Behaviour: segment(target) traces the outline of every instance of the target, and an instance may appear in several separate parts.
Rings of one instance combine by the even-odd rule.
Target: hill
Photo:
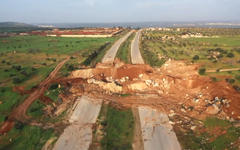
[[[37,27],[37,26],[32,25],[23,23],[15,22],[0,22],[0,28],[24,28]]]

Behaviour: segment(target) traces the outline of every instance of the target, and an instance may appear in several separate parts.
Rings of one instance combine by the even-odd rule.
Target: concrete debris
[[[95,84],[99,86],[103,89],[109,91],[113,93],[121,93],[122,91],[122,87],[118,85],[114,82],[107,83],[102,81],[100,81],[93,79],[89,79],[86,81],[90,84]]]
[[[137,83],[133,83],[128,85],[128,89],[132,91],[144,91],[148,89],[148,86],[143,82],[135,82]]]
[[[164,103],[168,104],[167,109],[172,109],[170,102],[179,106],[183,104],[185,106],[176,108],[180,112],[186,113],[192,117],[201,117],[203,120],[207,115],[212,114],[223,115],[219,113],[225,111],[228,116],[234,116],[235,120],[239,113],[238,107],[233,107],[230,99],[234,100],[234,103],[238,103],[233,96],[238,97],[240,96],[236,94],[232,95],[228,93],[233,93],[234,89],[230,89],[227,83],[223,82],[220,83],[216,82],[213,83],[211,79],[205,76],[199,76],[198,71],[200,66],[196,64],[187,64],[182,61],[176,61],[172,60],[166,62],[161,68],[152,68],[147,65],[135,65],[125,64],[121,62],[116,62],[112,65],[107,65],[99,63],[96,68],[90,69],[85,69],[73,72],[70,77],[87,79],[87,83],[91,84],[91,88],[83,92],[90,93],[96,87],[95,93],[99,93],[97,92],[108,94],[114,93],[119,94],[128,93],[145,94],[155,94],[156,96],[160,96],[164,98]],[[150,105],[154,105],[154,103],[162,103],[161,100],[155,102],[151,102],[149,99],[147,103],[151,103]],[[140,102],[141,101],[136,101],[128,100],[131,104]],[[168,117],[174,117],[176,113],[170,113]],[[136,96],[130,96],[134,99],[138,99]],[[229,110],[227,113],[225,109]],[[87,88],[90,85],[86,85]],[[97,88],[98,85],[101,88]]]
[[[219,107],[217,105],[213,104],[212,106],[207,107],[206,113],[211,115],[215,115],[219,113],[220,111]]]
[[[192,126],[191,129],[192,130],[194,131],[195,130],[197,126]]]
[[[76,77],[86,79],[92,78],[94,76],[93,71],[93,69],[85,69],[83,70],[77,70],[72,72],[70,76],[71,77]]]

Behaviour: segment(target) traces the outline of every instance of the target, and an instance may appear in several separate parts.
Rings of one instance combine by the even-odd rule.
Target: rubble
[[[207,107],[206,113],[211,115],[215,115],[219,113],[220,110],[217,105],[213,104],[212,106]]]
[[[168,111],[173,110],[175,112],[170,112],[169,116],[174,117],[179,111],[183,114],[198,118],[203,119],[207,116],[212,115],[230,116],[232,118],[237,119],[240,112],[240,104],[237,100],[240,96],[234,89],[228,86],[227,82],[213,82],[209,77],[198,75],[198,68],[201,66],[194,64],[187,64],[182,61],[169,60],[160,68],[152,68],[148,65],[134,65],[126,64],[116,61],[113,65],[97,64],[96,68],[76,70],[70,76],[70,78],[82,78],[87,79],[87,85],[82,89],[76,85],[71,88],[71,93],[78,93],[75,91],[81,90],[85,93],[97,93],[93,96],[97,97],[103,94],[112,95],[113,94],[118,94],[135,93],[130,96],[126,97],[123,104],[126,105],[140,104],[151,105],[160,109],[164,109]],[[143,96],[143,100],[138,98]],[[156,97],[156,100],[152,99]],[[234,99],[234,102],[230,101]],[[161,107],[157,105],[161,104]],[[172,108],[176,106],[176,108]]]

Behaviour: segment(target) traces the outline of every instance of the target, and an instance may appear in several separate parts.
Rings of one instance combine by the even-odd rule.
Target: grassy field
[[[134,120],[133,115],[131,109],[124,110],[120,110],[116,108],[109,106],[108,106],[106,118],[107,119],[103,121],[104,127],[105,136],[103,138],[101,142],[102,146],[102,149],[107,150],[131,150],[132,148],[133,135],[134,127]]]
[[[25,99],[29,95],[21,95],[12,89],[16,86],[20,86],[26,89],[30,89],[37,86],[40,82],[46,78],[56,65],[68,56],[71,56],[70,60],[66,63],[57,76],[64,76],[68,75],[70,71],[74,70],[94,53],[100,54],[94,59],[94,63],[100,61],[106,50],[118,37],[106,38],[69,38],[53,37],[31,36],[15,36],[17,37],[0,38],[0,112],[0,125],[1,125],[13,109]],[[5,135],[0,135],[0,149],[9,149],[13,150],[24,149],[40,149],[47,139],[57,133],[53,130],[45,130],[40,127],[31,126],[26,123],[23,128],[19,129],[13,128],[10,132]],[[51,118],[45,115],[44,111],[45,105],[40,100],[36,100],[28,110],[27,115],[34,117],[31,119],[41,122],[52,122],[52,120],[57,121],[56,118]],[[44,95],[57,102],[58,98],[58,94],[65,90],[62,88],[50,88]],[[107,42],[108,44],[106,47],[102,48]],[[92,65],[92,61],[90,63],[86,65]]]
[[[124,43],[122,43],[117,53],[116,57],[119,58],[119,59],[127,64],[130,64],[131,62],[131,43],[134,38],[136,34],[134,33],[129,37],[128,38]]]
[[[110,42],[114,40],[114,38],[70,38],[54,37],[34,36],[17,36],[15,37],[1,38],[0,51],[3,52],[12,52],[14,51],[19,52],[38,53],[43,52],[49,54],[73,54],[77,52],[82,53],[87,52],[83,50],[86,49],[95,49],[99,47],[104,43],[106,42]]]
[[[21,123],[17,123],[13,129],[6,135],[1,137],[0,144],[0,150],[40,150],[43,148],[42,147],[49,138],[54,137],[56,136],[53,129],[51,129],[45,130],[39,127],[26,125]]]

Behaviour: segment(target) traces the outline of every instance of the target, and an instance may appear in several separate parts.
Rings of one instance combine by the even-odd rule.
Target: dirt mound
[[[213,114],[213,113],[231,119],[240,119],[240,106],[239,104],[240,94],[235,91],[227,82],[214,82],[208,77],[198,75],[198,71],[199,65],[193,64],[187,64],[182,61],[173,61],[169,60],[160,68],[152,68],[148,65],[137,65],[125,64],[121,62],[116,62],[112,65],[106,64],[98,64],[96,68],[91,69],[91,73],[89,73],[89,69],[86,70],[87,74],[91,74],[88,77],[88,84],[91,84],[91,88],[86,88],[90,85],[85,86],[85,92],[89,93],[93,92],[100,93],[93,96],[98,97],[101,93],[114,94],[131,94],[134,100],[126,100],[125,103],[137,104],[141,104],[154,106],[157,97],[159,103],[163,104],[166,111],[172,109],[171,105],[175,107],[176,111],[187,114],[193,117],[199,117],[199,115],[205,116]],[[85,74],[83,69],[72,72],[71,78],[81,78],[81,76]],[[135,99],[141,99],[142,96],[148,101],[138,100]],[[152,99],[150,95],[154,95]],[[81,75],[80,72],[84,72]]]

